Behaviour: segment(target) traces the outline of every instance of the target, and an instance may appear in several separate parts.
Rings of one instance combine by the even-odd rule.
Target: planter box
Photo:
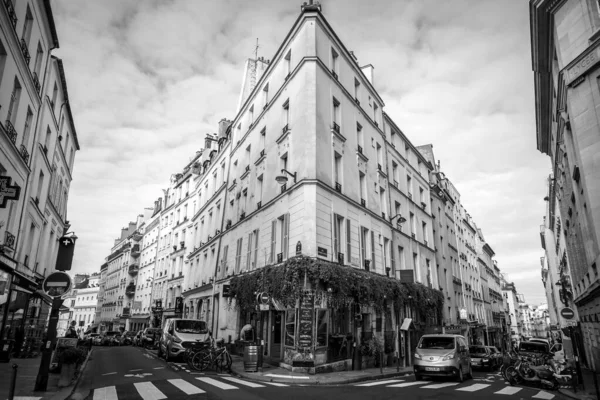
[[[75,374],[77,366],[76,364],[63,364],[61,369],[59,382],[58,383],[58,387],[65,387],[70,385],[72,380],[75,376]]]

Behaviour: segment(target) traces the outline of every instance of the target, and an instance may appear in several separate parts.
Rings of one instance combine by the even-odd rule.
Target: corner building
[[[219,226],[210,225],[196,235],[194,223],[206,217],[206,207],[202,204],[189,225],[193,230],[193,250],[184,266],[184,305],[195,305],[194,316],[203,315],[198,301],[190,303],[188,294],[202,297],[203,305],[212,300],[212,315],[206,319],[216,336],[235,342],[243,325],[251,323],[265,344],[264,355],[288,368],[308,368],[311,372],[351,368],[352,341],[359,345],[377,336],[384,344],[387,362],[392,362],[397,351],[402,365],[410,365],[418,339],[423,333],[440,331],[443,300],[435,267],[429,177],[432,166],[383,110],[384,104],[373,85],[373,66],[360,67],[355,56],[346,49],[324,17],[318,4],[305,4],[298,19],[271,61],[260,59],[246,65],[252,68],[268,64],[261,75],[248,80],[251,87],[235,118],[217,138],[222,140],[218,152],[203,161],[203,176],[212,177],[212,167],[227,174],[226,186],[208,186],[209,204],[223,213]],[[396,284],[406,283],[402,300],[394,306],[394,298],[380,298],[380,308],[348,298],[341,303],[332,301],[340,287],[305,283],[305,292],[286,303],[271,292],[264,292],[267,301],[260,307],[250,292],[251,301],[241,302],[240,284],[261,272],[286,271],[303,262],[311,263],[313,271],[340,266],[339,275]],[[296,294],[299,289],[291,281],[285,281]]]

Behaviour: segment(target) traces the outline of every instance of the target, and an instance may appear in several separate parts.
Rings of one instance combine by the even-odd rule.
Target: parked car
[[[503,360],[502,353],[494,346],[485,346],[490,350],[491,356],[491,357],[495,359],[494,365],[495,367],[499,367],[503,364]]]
[[[92,344],[95,345],[102,345],[103,336],[99,334],[98,335],[92,338]]]
[[[141,345],[144,347],[153,347],[155,344],[155,340],[157,343],[160,339],[162,334],[162,330],[159,328],[147,328],[142,332],[141,339]]]
[[[425,376],[442,376],[455,378],[461,383],[467,376],[472,379],[472,370],[470,362],[470,357],[466,340],[462,335],[439,334],[430,334],[421,336],[414,355],[414,372],[416,380],[420,380]]]
[[[117,337],[120,336],[120,332],[116,331],[107,331],[104,336],[103,338],[102,345],[108,346],[119,345],[119,341]]]
[[[85,334],[83,338],[84,341],[89,341],[91,338],[92,342],[94,338],[100,336],[100,334],[96,333],[87,333],[89,334]]]
[[[492,354],[489,348],[485,346],[481,345],[473,345],[469,347],[469,351],[471,360],[471,366],[475,369],[486,369],[490,371],[495,367],[495,359]]]
[[[138,330],[133,338],[133,345],[136,346],[141,346],[141,335],[143,331],[144,330]]]
[[[164,326],[159,344],[158,352],[158,356],[164,358],[169,361],[183,354],[185,350],[198,340],[203,341],[207,340],[209,332],[205,321],[190,319],[168,319]]]
[[[137,332],[129,331],[125,331],[120,337],[119,339],[120,345],[129,345],[133,344],[133,338],[135,337],[136,333]]]
[[[518,352],[519,356],[527,358],[529,362],[536,366],[543,365],[547,358],[551,358],[553,356],[550,352],[550,348],[548,343],[536,341],[523,341],[519,343]]]

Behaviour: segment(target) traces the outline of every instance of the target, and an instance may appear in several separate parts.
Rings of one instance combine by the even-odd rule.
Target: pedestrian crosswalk
[[[139,382],[115,386],[110,386],[94,389],[92,399],[95,400],[111,400],[126,399],[159,400],[173,398],[184,398],[187,396],[194,396],[195,399],[200,395],[204,394],[208,391],[223,390],[236,390],[242,388],[252,388],[250,389],[273,387],[289,387],[285,384],[270,382],[252,382],[229,376],[220,375],[222,376],[202,377],[196,377],[192,382],[184,379],[173,379]]]
[[[495,395],[499,395],[510,396],[519,393],[520,398],[525,398],[522,392],[523,387],[508,386],[498,390],[497,385],[481,383],[466,383],[461,384],[457,382],[447,382],[437,383],[430,381],[421,381],[389,380],[383,380],[353,385],[357,387],[364,387],[385,386],[391,388],[398,388],[417,387],[420,389],[438,389],[447,388],[462,392],[473,392],[488,391]],[[539,399],[550,400],[554,398],[554,394],[541,390],[535,392],[531,397],[533,399]]]

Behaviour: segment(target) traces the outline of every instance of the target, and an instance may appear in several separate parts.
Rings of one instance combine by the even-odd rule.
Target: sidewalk
[[[290,384],[311,384],[330,385],[343,384],[402,376],[413,375],[412,367],[400,367],[398,372],[396,367],[384,367],[382,375],[379,367],[355,371],[345,371],[324,373],[312,375],[304,373],[293,372],[289,370],[263,363],[263,370],[258,372],[245,372],[243,362],[243,356],[232,355],[233,362],[232,367],[232,374],[244,378],[251,380],[272,382]]]
[[[3,379],[0,379],[0,400],[8,399],[11,384],[13,377],[13,364],[18,365],[15,389],[15,398],[20,397],[28,397],[33,399],[56,400],[64,400],[69,396],[74,386],[69,386],[65,388],[59,388],[58,385],[60,374],[54,374],[50,373],[48,376],[47,392],[35,392],[34,390],[37,376],[41,360],[41,356],[34,358],[13,358],[7,363],[0,363],[0,375]]]
[[[593,372],[590,370],[582,367],[583,382],[585,387],[586,388],[582,389],[581,384],[575,393],[572,389],[559,389],[558,391],[562,394],[573,399],[584,400],[598,400],[598,397],[596,395],[596,390],[594,382]],[[597,373],[597,377],[600,386],[600,377]]]

